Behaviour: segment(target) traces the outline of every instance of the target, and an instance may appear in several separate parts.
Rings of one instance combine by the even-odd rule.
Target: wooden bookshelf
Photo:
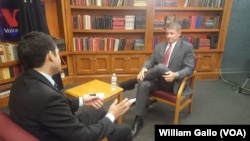
[[[165,2],[175,2],[176,6],[173,7],[169,6],[161,6],[156,3],[162,0],[146,0],[147,6],[109,6],[105,5],[101,6],[97,6],[93,5],[89,6],[71,4],[71,0],[65,0],[63,5],[65,10],[65,19],[68,19],[64,25],[68,39],[69,50],[72,56],[74,82],[84,82],[96,78],[106,81],[110,81],[110,77],[113,72],[117,73],[119,82],[136,76],[140,70],[143,63],[152,52],[154,44],[153,40],[155,36],[159,37],[159,41],[165,40],[165,29],[154,29],[154,19],[161,19],[165,16],[170,15],[175,15],[176,17],[183,18],[190,16],[195,16],[202,15],[204,20],[220,15],[220,20],[219,27],[213,28],[205,28],[203,24],[200,28],[182,29],[182,36],[196,36],[200,38],[207,38],[207,35],[212,34],[218,34],[218,44],[216,49],[195,49],[195,55],[199,58],[196,69],[197,73],[197,79],[215,79],[219,78],[219,75],[226,37],[229,20],[232,4],[232,0],[225,0],[223,6],[184,6],[187,0],[165,0]],[[101,17],[105,14],[109,14],[115,17],[123,17],[126,15],[136,15],[134,16],[144,15],[146,19],[144,29],[125,30],[103,29],[73,29],[72,15],[87,15]],[[75,37],[107,37],[131,39],[145,39],[145,44],[144,49],[139,51],[132,50],[114,51],[75,51],[73,39]],[[194,0],[198,1],[202,2],[202,0]]]

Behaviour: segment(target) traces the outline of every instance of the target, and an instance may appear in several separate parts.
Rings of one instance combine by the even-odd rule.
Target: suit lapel
[[[48,82],[50,81],[41,74],[35,70],[31,69],[26,71],[28,72],[28,73],[33,76],[40,80],[43,84],[44,83],[50,87],[61,93],[62,92],[58,90],[50,83],[52,82]]]
[[[55,95],[56,94],[60,94],[64,96],[64,98],[68,104],[71,108],[72,109],[72,113],[75,113],[73,112],[73,108],[72,108],[70,103],[71,103],[69,99],[65,96],[63,92],[55,88],[54,87],[49,81],[50,80],[46,80],[48,79],[46,78],[41,74],[35,70],[31,69],[30,69],[26,71],[28,72],[26,73],[28,73],[33,76],[39,80],[43,83],[44,83],[56,91]]]

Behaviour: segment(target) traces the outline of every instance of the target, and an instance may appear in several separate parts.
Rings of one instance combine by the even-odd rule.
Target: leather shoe
[[[136,84],[137,82],[138,84],[137,79],[131,79],[126,81],[125,81],[119,84],[119,88],[120,87],[124,89],[123,91],[130,90],[134,89]]]
[[[140,117],[136,117],[134,124],[132,126],[131,132],[132,134],[133,139],[134,138],[142,128],[143,126],[143,119]]]

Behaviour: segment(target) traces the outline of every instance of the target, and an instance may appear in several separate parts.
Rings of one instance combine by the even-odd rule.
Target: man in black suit
[[[59,73],[61,69],[61,62],[58,49],[55,42],[52,37],[45,33],[33,31],[24,35],[18,47],[19,51],[20,59],[28,69],[26,70],[16,78],[11,89],[9,102],[10,116],[17,124],[35,136],[41,141],[98,141],[105,137],[106,137],[111,141],[130,141],[132,140],[130,128],[123,124],[115,124],[115,119],[124,114],[130,107],[131,103],[126,99],[119,103],[115,100],[111,105],[107,113],[103,108],[103,100],[96,96],[83,97],[77,98],[69,98],[65,96],[65,94],[54,87],[55,83],[52,77],[55,74]]]
[[[140,81],[138,87],[136,96],[135,111],[135,120],[132,126],[132,136],[136,136],[141,128],[143,127],[143,119],[142,117],[149,98],[151,92],[158,89],[170,92],[176,93],[180,85],[182,79],[186,76],[193,74],[194,68],[194,58],[193,45],[180,39],[181,33],[181,25],[178,23],[171,23],[166,29],[166,35],[167,41],[162,42],[156,45],[155,49],[153,53],[145,63],[144,63],[142,68],[137,77],[138,81]],[[183,94],[186,95],[190,94],[192,90],[191,89],[188,84],[185,87]]]

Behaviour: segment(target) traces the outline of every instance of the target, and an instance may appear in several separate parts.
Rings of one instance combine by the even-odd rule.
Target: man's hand
[[[88,97],[83,97],[83,101],[84,105],[88,105],[93,107],[97,109],[98,109],[103,106],[103,99],[102,99],[97,96],[86,96]]]
[[[176,73],[171,71],[167,71],[167,73],[166,71],[164,75],[162,75],[165,80],[165,81],[169,82],[173,82],[176,78]]]
[[[110,114],[114,115],[115,119],[116,119],[125,113],[130,107],[132,103],[127,99],[129,98],[124,98],[126,99],[122,100],[119,104],[117,99],[113,102],[109,108],[108,113],[112,113]]]
[[[141,81],[144,79],[145,75],[145,73],[149,70],[147,68],[143,68],[139,73],[137,76],[137,79]]]

